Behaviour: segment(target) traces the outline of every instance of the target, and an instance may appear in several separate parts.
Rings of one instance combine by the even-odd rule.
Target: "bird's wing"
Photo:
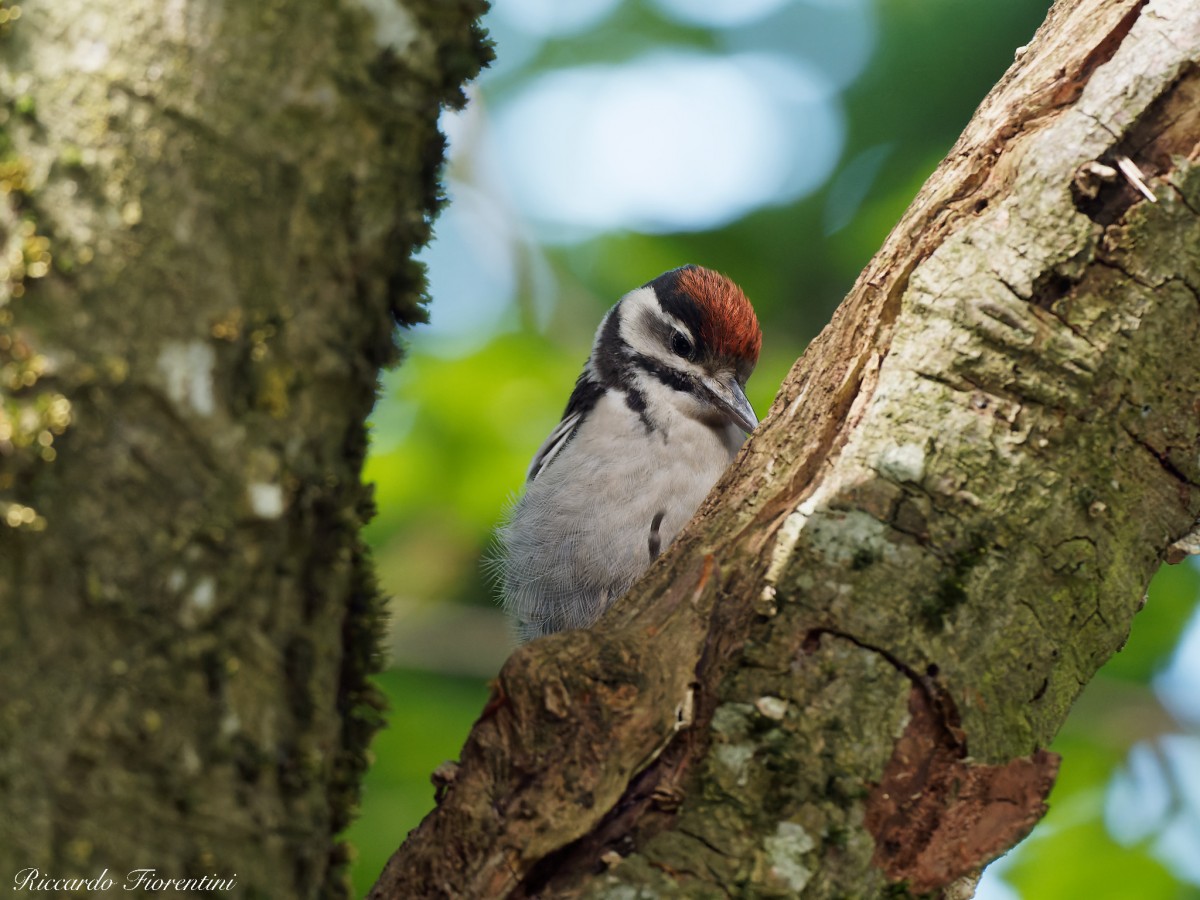
[[[543,443],[535,455],[527,472],[527,482],[532,482],[570,441],[583,419],[595,406],[604,392],[603,387],[594,379],[588,367],[577,380],[561,420]]]
[[[535,455],[527,472],[527,481],[531,483],[569,441],[582,418],[582,412],[567,413],[543,443]]]

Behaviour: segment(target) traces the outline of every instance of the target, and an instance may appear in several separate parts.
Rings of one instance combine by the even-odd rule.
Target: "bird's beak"
[[[702,376],[700,380],[718,409],[747,433],[752,432],[759,423],[753,409],[741,386],[732,374],[720,377]]]

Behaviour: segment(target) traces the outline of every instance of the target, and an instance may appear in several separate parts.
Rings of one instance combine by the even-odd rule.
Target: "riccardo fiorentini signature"
[[[236,873],[230,876],[210,875],[175,877],[161,875],[155,868],[139,868],[131,870],[121,879],[111,876],[107,868],[95,876],[58,877],[45,873],[33,866],[18,871],[14,878],[14,891],[76,892],[87,891],[91,893],[120,889],[127,891],[140,890],[157,892],[166,891],[219,891],[230,890],[236,887]]]

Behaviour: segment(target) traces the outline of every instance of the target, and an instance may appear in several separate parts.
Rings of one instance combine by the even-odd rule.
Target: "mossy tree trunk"
[[[393,322],[418,319],[422,274],[409,255],[428,238],[443,145],[435,124],[442,103],[456,104],[487,53],[475,22],[484,0],[160,2],[156,0],[0,0],[0,807],[0,871],[6,879],[31,868],[50,878],[90,877],[152,866],[164,878],[214,876],[237,884],[222,896],[305,897],[344,894],[343,850],[334,839],[350,812],[377,712],[365,678],[374,658],[377,600],[357,532],[371,505],[359,474],[379,366],[393,360]]]
[[[1157,565],[1194,549],[1200,491],[1200,7],[1193,0],[1062,0],[975,117],[822,334],[793,369],[768,417],[688,531],[595,630],[556,635],[519,649],[507,663],[453,773],[444,772],[440,803],[390,861],[372,897],[836,897],[961,892],[981,866],[1017,841],[1040,816],[1058,764],[1046,747],[1081,688],[1125,639]]]

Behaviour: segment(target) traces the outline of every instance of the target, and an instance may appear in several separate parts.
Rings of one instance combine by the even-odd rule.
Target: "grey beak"
[[[757,417],[742,387],[732,374],[720,377],[704,376],[700,380],[719,409],[744,431],[748,433],[754,430],[758,423]]]

